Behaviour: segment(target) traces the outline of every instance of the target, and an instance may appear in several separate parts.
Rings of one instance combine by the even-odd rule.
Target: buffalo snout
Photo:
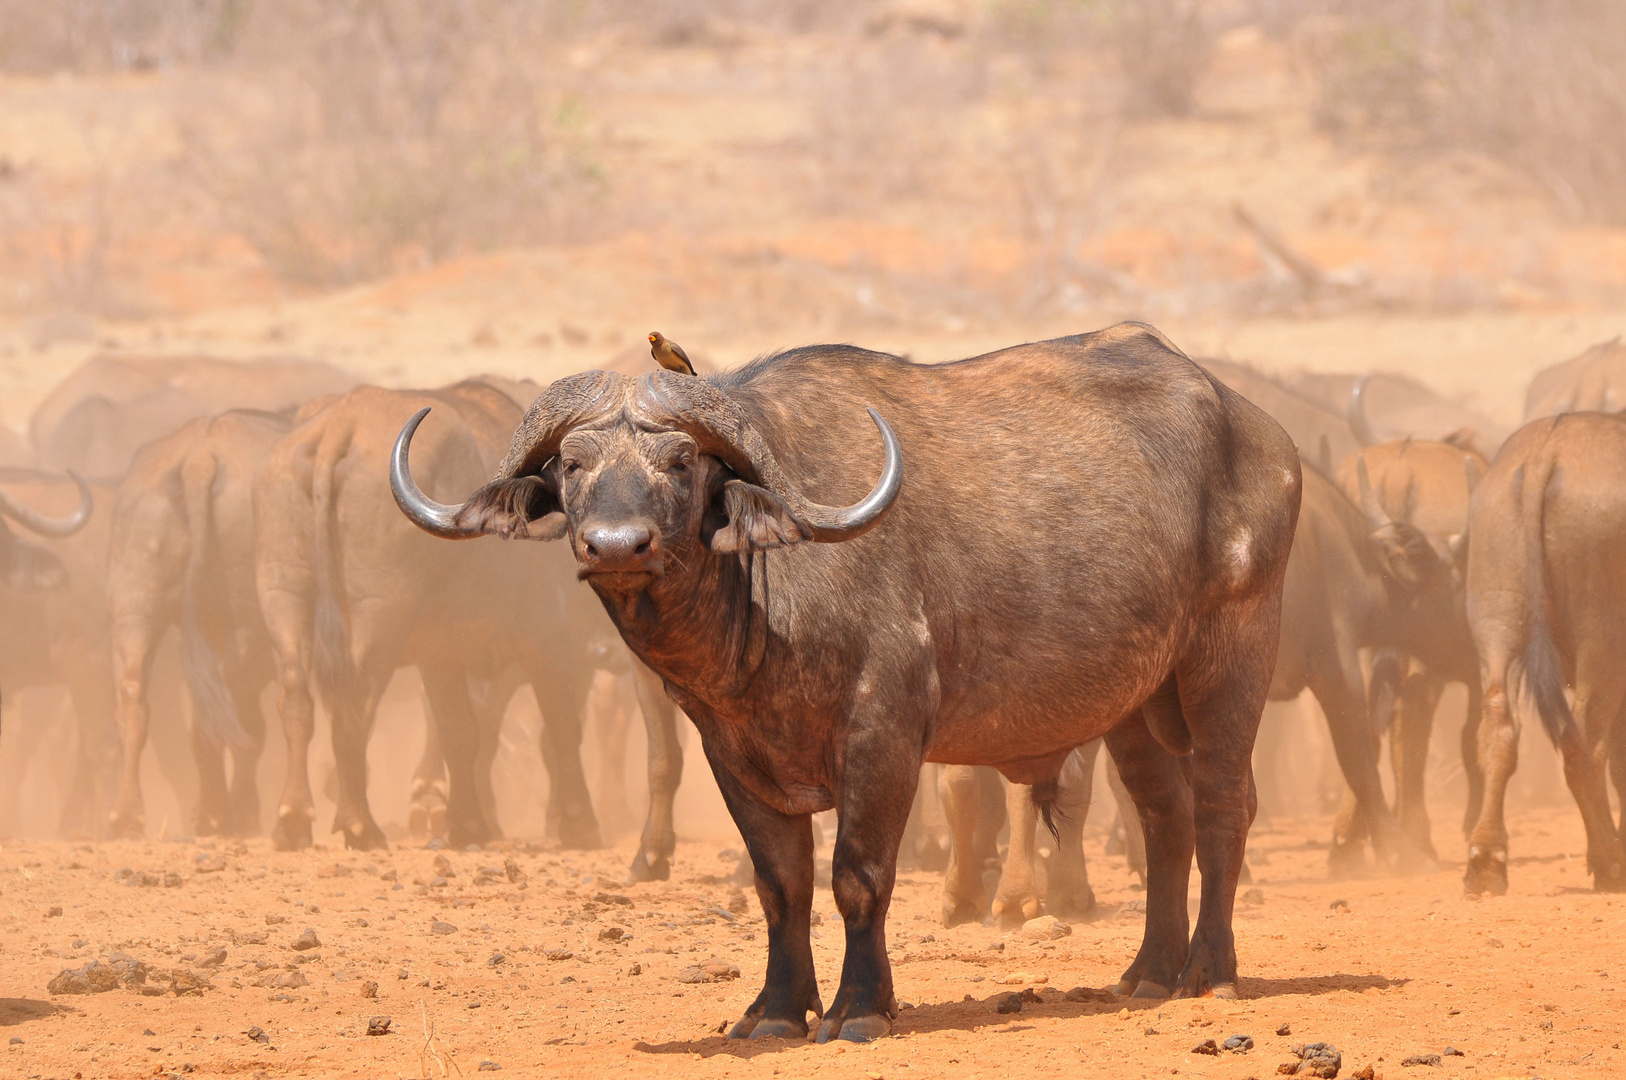
[[[648,525],[635,522],[616,523],[585,528],[581,535],[581,561],[584,571],[590,573],[657,573],[660,565],[660,542],[654,531]]]

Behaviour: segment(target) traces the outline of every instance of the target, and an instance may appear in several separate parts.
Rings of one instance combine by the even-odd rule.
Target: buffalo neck
[[[744,695],[761,663],[767,638],[766,555],[717,555],[699,547],[681,560],[668,558],[668,572],[632,595],[597,590],[610,617],[633,652],[665,680],[701,701],[714,702]]]

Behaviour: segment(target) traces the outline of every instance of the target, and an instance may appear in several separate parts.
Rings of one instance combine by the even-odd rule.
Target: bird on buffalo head
[[[659,331],[649,333],[648,338],[651,344],[652,356],[660,366],[668,370],[693,376],[697,373],[682,347],[668,340]]]

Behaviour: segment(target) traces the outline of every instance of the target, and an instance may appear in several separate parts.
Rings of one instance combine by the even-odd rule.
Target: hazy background
[[[481,370],[546,379],[634,348],[653,327],[723,365],[810,340],[848,340],[935,361],[1132,317],[1153,320],[1193,355],[1224,355],[1272,370],[1404,370],[1514,425],[1530,373],[1626,329],[1626,5],[1614,0],[905,0],[568,1],[488,0],[0,0],[0,420],[18,427],[47,388],[92,352],[295,353],[325,358],[387,385],[435,384]],[[382,821],[403,814],[411,739],[375,748],[375,801]],[[504,824],[523,833],[540,773],[533,734],[520,731],[498,785],[526,795]],[[1552,781],[1552,753],[1526,753],[1520,783]],[[1316,743],[1293,775],[1329,777]],[[636,799],[642,787],[635,732],[628,781]],[[275,729],[265,769],[281,768]],[[1305,809],[1325,805],[1306,781]]]

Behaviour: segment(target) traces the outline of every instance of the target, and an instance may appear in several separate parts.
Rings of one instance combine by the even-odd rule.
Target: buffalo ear
[[[1392,521],[1373,532],[1372,538],[1379,548],[1384,565],[1391,576],[1408,588],[1417,589],[1429,583],[1441,569],[1441,560],[1420,530],[1406,521]]]
[[[794,514],[784,500],[763,488],[735,478],[724,483],[719,494],[722,521],[711,535],[709,545],[712,551],[720,553],[761,551],[811,540],[811,532]]]
[[[58,556],[52,552],[25,542],[12,542],[6,559],[5,577],[9,586],[22,590],[43,590],[60,588],[68,582],[68,571]]]
[[[476,490],[458,511],[456,524],[504,537],[546,541],[561,539],[566,533],[566,517],[552,477],[545,474],[493,481]]]

